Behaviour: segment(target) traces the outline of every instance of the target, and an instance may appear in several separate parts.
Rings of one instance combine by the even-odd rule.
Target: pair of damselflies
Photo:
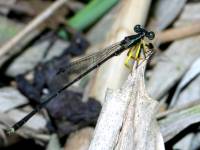
[[[95,53],[79,59],[66,66],[63,68],[59,68],[58,71],[55,76],[55,79],[58,79],[68,74],[74,70],[84,70],[80,73],[79,73],[77,77],[72,80],[67,82],[63,82],[62,86],[57,90],[44,99],[41,99],[41,103],[37,106],[36,105],[35,109],[10,128],[8,129],[7,133],[9,134],[13,133],[21,127],[32,117],[44,107],[48,103],[55,98],[60,95],[63,91],[76,82],[92,71],[97,68],[111,58],[119,55],[126,50],[129,49],[125,63],[126,66],[129,67],[129,61],[132,60],[137,63],[137,67],[141,61],[141,60],[145,60],[149,58],[152,54],[153,52],[153,48],[151,43],[146,42],[145,38],[150,39],[148,40],[153,40],[155,35],[153,31],[148,31],[140,26],[141,25],[136,25],[133,30],[137,33],[134,35],[128,36],[123,39],[123,40]]]

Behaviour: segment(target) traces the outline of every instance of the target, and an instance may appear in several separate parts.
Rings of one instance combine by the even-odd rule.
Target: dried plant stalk
[[[149,97],[146,91],[144,83],[144,77],[145,63],[144,63],[132,72],[128,79],[122,87],[123,88],[113,91],[108,91],[106,95],[105,102],[100,116],[95,130],[94,136],[89,149],[92,150],[101,150],[99,149],[109,150],[113,149],[118,150],[133,150],[131,149],[138,150],[160,150],[164,149],[164,143],[158,126],[156,120],[156,115],[158,102]]]

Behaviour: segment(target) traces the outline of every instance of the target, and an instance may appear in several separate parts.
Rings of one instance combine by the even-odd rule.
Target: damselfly
[[[55,78],[60,78],[66,74],[70,73],[70,72],[74,71],[78,72],[80,69],[85,71],[78,74],[78,76],[74,79],[66,83],[67,82],[62,82],[61,86],[54,92],[47,97],[48,98],[41,99],[41,103],[31,112],[18,122],[8,129],[7,133],[10,134],[14,132],[26,123],[32,116],[38,112],[48,103],[53,99],[63,92],[64,90],[76,82],[89,73],[93,70],[97,68],[102,64],[114,56],[117,56],[126,50],[129,49],[125,63],[126,66],[129,67],[129,62],[131,59],[138,64],[142,58],[142,60],[144,60],[148,58],[152,53],[152,45],[151,43],[147,43],[144,39],[145,38],[152,40],[154,39],[154,32],[150,31],[150,32],[146,30],[139,25],[134,26],[134,30],[137,34],[125,37],[123,40],[95,53],[82,58],[70,64],[63,68],[58,69],[58,71]]]

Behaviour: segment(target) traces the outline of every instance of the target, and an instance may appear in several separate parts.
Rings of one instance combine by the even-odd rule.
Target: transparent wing
[[[75,78],[79,74],[80,74],[86,70],[96,65],[104,59],[114,53],[120,48],[121,48],[120,42],[115,44],[114,44],[102,50],[92,54],[86,56],[79,59],[75,61],[73,61],[69,64],[64,67],[58,69],[57,73],[51,78],[50,85],[53,86],[53,89],[57,89],[61,88],[66,84]],[[70,80],[68,75],[73,75],[73,77],[70,76]],[[74,75],[75,73],[76,75]]]
[[[86,69],[84,68],[88,68],[89,65],[95,64],[101,60],[103,60],[105,57],[114,52],[115,52],[120,46],[121,48],[120,43],[115,43],[117,44],[114,44],[104,49],[92,54],[90,54],[79,59],[71,62],[71,63],[67,65],[63,68],[59,68],[59,69],[56,75],[58,75],[62,73],[67,72],[68,74],[73,73],[79,73],[80,71]]]

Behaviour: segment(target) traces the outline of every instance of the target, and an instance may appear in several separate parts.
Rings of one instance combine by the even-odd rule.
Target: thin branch
[[[163,43],[169,42],[180,39],[196,35],[200,33],[200,22],[199,21],[186,26],[174,28],[166,30],[157,34],[157,39],[159,39],[158,43],[160,44]]]
[[[199,105],[200,104],[200,100],[196,100],[194,101],[193,101],[184,105],[170,109],[164,112],[159,113],[156,117],[158,118],[156,119],[160,119],[164,117],[168,116],[172,114],[186,109],[192,107],[196,105]]]
[[[28,35],[42,23],[46,20],[57,10],[67,2],[69,0],[57,0],[44,11],[33,20],[20,32],[14,37],[10,40],[4,45],[0,48],[0,66],[1,66],[11,57],[20,51],[22,49],[17,49],[13,50],[14,47],[21,41],[27,37],[27,35]]]

